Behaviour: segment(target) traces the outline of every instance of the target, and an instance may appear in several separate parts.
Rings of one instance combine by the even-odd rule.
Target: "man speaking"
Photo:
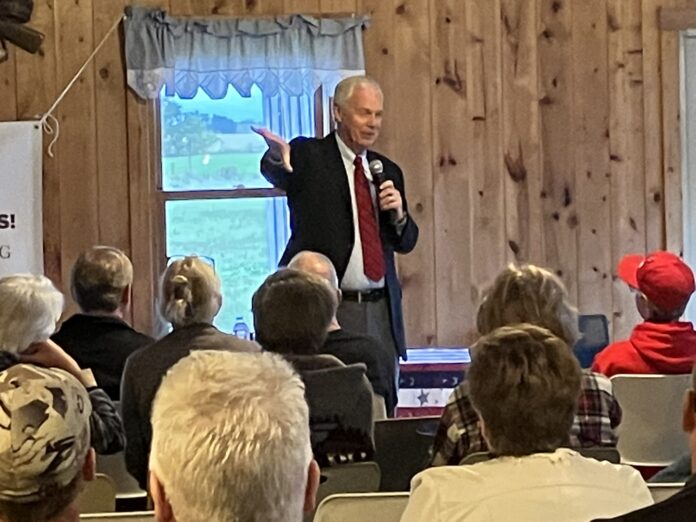
[[[394,366],[390,369],[396,375],[397,355],[406,356],[400,285],[395,271],[394,252],[408,253],[415,247],[418,236],[418,226],[408,213],[402,171],[396,164],[381,154],[368,150],[378,138],[383,116],[383,95],[378,82],[364,76],[344,78],[336,87],[333,102],[333,113],[337,131],[321,139],[298,137],[288,143],[266,129],[253,129],[266,140],[269,148],[261,159],[261,172],[268,181],[287,193],[292,233],[279,265],[285,265],[298,252],[308,250],[323,253],[333,262],[339,276],[343,299],[338,311],[338,319],[343,328],[376,336]]]

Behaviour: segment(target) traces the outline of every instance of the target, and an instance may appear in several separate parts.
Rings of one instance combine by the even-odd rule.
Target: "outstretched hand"
[[[290,160],[290,146],[284,139],[265,128],[262,128],[251,126],[251,130],[264,138],[272,156],[282,159],[283,165],[288,172],[292,172],[293,170]]]

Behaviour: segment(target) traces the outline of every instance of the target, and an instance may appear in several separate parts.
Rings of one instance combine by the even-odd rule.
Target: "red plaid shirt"
[[[603,375],[584,370],[582,376],[582,388],[578,408],[570,434],[570,447],[576,448],[596,446],[615,447],[617,440],[614,430],[621,421],[621,408],[612,393],[611,381]],[[450,465],[458,465],[468,454],[489,450],[481,434],[479,419],[468,396],[468,382],[464,381],[454,389],[443,412],[434,441],[431,465],[435,466]]]

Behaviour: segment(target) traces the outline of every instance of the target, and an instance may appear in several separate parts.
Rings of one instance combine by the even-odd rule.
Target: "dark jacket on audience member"
[[[393,376],[388,374],[389,365],[385,365],[380,359],[383,354],[376,339],[372,337],[347,331],[342,329],[329,332],[329,334],[320,353],[334,356],[347,365],[358,363],[364,363],[367,369],[366,374],[375,393],[384,397],[387,410],[392,412],[396,404],[396,395],[395,382]]]
[[[52,336],[52,340],[60,346],[70,355],[74,358],[81,368],[87,368],[91,369],[98,384],[109,396],[113,400],[120,400],[120,384],[126,360],[134,351],[154,342],[152,338],[136,331],[125,322],[115,317],[80,314],[75,314],[63,323],[59,331]]]
[[[696,475],[692,475],[685,485],[683,489],[671,497],[661,502],[621,516],[610,519],[601,519],[619,522],[689,522],[696,519]],[[598,520],[594,522],[602,522]]]
[[[195,324],[176,329],[160,340],[151,345],[137,351],[128,358],[123,377],[121,392],[122,415],[127,439],[125,455],[126,465],[129,473],[136,478],[143,489],[147,487],[147,478],[149,451],[152,438],[150,419],[151,406],[162,378],[171,367],[195,349],[217,349],[241,352],[260,352],[260,347],[254,342],[242,340],[219,331],[214,326],[207,324]]]

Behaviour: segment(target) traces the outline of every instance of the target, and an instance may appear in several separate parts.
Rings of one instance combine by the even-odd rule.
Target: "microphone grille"
[[[374,174],[382,174],[383,172],[383,164],[381,160],[373,160],[369,162],[369,167],[370,171]]]

